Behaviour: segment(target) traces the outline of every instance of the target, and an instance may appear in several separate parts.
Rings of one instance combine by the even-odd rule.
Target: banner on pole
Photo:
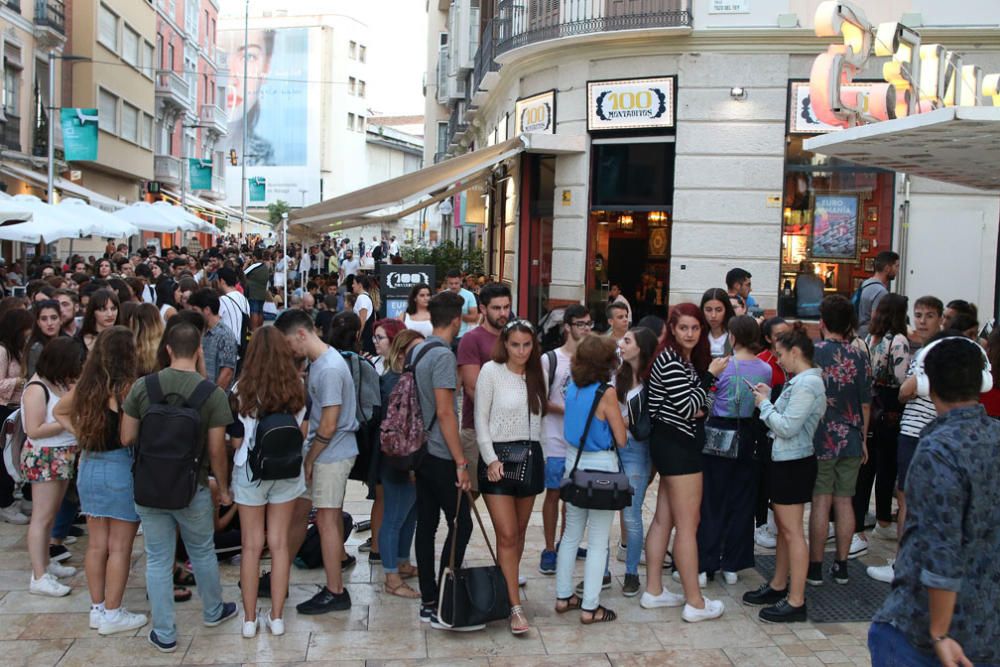
[[[266,201],[266,183],[267,179],[264,177],[251,177],[248,179],[249,197],[249,202],[262,202]]]
[[[96,161],[98,156],[98,110],[85,108],[61,108],[60,116],[65,156],[66,161]]]
[[[213,165],[212,160],[206,160],[198,158],[189,158],[189,170],[190,188],[193,190],[211,190],[212,186],[212,181]]]

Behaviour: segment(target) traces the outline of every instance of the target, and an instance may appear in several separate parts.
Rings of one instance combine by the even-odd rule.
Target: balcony
[[[493,37],[496,41],[495,55],[499,56],[511,50],[545,41],[574,36],[621,31],[661,28],[690,28],[692,24],[691,0],[564,0],[559,3],[534,2],[524,3],[519,0],[499,0]]]
[[[196,195],[205,199],[212,201],[219,201],[224,200],[226,196],[225,181],[225,176],[213,174],[212,179],[212,187],[208,190],[195,190]]]
[[[434,154],[433,158],[433,162],[436,164],[445,160],[448,158],[448,153],[445,151],[439,151]]]
[[[464,111],[462,104],[457,104],[452,110],[448,125],[448,129],[449,145],[457,145],[462,137],[468,129],[468,125],[464,119]]]
[[[155,90],[156,97],[166,105],[176,111],[192,111],[193,107],[191,103],[191,88],[187,79],[171,70],[157,70]]]
[[[65,9],[63,0],[36,0],[35,4],[34,27],[34,35],[42,49],[49,49],[64,44],[66,40],[65,27]]]
[[[204,104],[200,106],[199,124],[209,131],[219,136],[227,135],[228,130],[228,120],[226,112],[221,108],[214,104]]]
[[[2,135],[2,147],[20,152],[21,148],[20,128],[21,128],[20,118],[12,115],[8,112],[6,115],[6,120],[0,124],[0,135]]]
[[[3,0],[2,5],[5,6],[12,11],[18,14],[22,13],[21,12],[21,0]]]
[[[482,39],[475,54],[471,94],[475,96],[480,90],[485,91],[490,90],[499,78],[500,65],[494,60],[496,42],[493,38],[496,19],[491,19],[486,24]]]
[[[158,181],[166,185],[177,187],[181,186],[181,176],[182,166],[181,159],[170,155],[154,155],[154,180]]]

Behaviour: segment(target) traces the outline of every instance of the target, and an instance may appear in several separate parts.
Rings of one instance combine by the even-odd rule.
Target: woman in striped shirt
[[[656,511],[647,535],[647,587],[640,601],[642,608],[685,606],[681,617],[689,623],[716,618],[724,613],[724,604],[702,597],[698,583],[698,552],[696,539],[702,494],[702,450],[704,443],[704,419],[708,403],[707,391],[716,377],[727,367],[728,356],[710,361],[708,329],[702,310],[694,304],[684,303],[673,307],[668,320],[666,340],[652,367],[647,386],[649,408],[653,426],[650,448],[651,459],[660,477]],[[673,527],[677,529],[673,553],[684,590],[684,595],[674,594],[662,586],[662,563]]]

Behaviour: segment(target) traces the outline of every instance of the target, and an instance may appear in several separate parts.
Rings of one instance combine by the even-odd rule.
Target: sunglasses
[[[512,319],[504,327],[503,331],[508,332],[512,329],[519,326],[525,328],[527,328],[530,332],[534,333],[535,330],[533,325],[529,321],[525,320],[517,319]]]

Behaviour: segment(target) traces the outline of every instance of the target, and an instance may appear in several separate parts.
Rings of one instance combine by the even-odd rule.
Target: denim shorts
[[[565,457],[547,457],[545,463],[544,485],[545,489],[552,489],[556,490],[560,489],[561,484],[565,471]]]
[[[263,314],[264,300],[252,299],[248,299],[249,310],[250,314]]]
[[[77,478],[77,485],[82,513],[88,517],[113,519],[129,522],[138,522],[139,518],[135,509],[132,469],[132,451],[126,447],[104,452],[84,451],[81,456]]]
[[[250,481],[248,467],[244,465],[234,467],[232,475],[232,487],[234,502],[239,505],[259,507],[271,504],[279,504],[289,502],[296,499],[305,493],[306,489],[304,474],[300,471],[298,477],[289,479]]]

